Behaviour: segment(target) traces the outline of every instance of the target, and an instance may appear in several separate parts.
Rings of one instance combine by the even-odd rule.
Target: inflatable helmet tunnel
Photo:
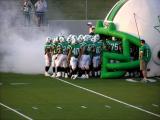
[[[148,65],[148,76],[160,76],[160,36],[160,23],[160,5],[159,7],[160,1],[158,0],[154,0],[150,1],[146,0],[119,0],[113,7],[106,17],[104,21],[97,21],[96,26],[96,33],[102,35],[113,37],[120,39],[122,44],[122,53],[116,53],[104,51],[102,55],[102,61],[101,78],[118,78],[124,76],[126,72],[127,71],[131,69],[139,69],[139,60],[138,58],[133,60],[131,60],[131,53],[130,48],[132,45],[138,47],[139,49],[140,45],[140,39],[144,39],[149,46],[151,51],[149,52],[148,57],[149,64]],[[116,61],[118,62],[109,62],[112,60]],[[142,7],[143,5],[143,9],[141,9]],[[138,53],[135,54],[139,54],[139,51]]]

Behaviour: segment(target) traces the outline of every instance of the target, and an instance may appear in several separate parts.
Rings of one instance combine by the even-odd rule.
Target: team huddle
[[[50,76],[48,72],[51,66],[53,72],[51,76],[51,77],[64,77],[66,78],[71,77],[71,79],[76,79],[77,77],[82,78],[88,78],[92,76],[97,77],[101,76],[100,75],[101,63],[101,54],[103,50],[111,51],[116,52],[120,52],[120,42],[110,40],[112,41],[106,40],[102,40],[98,34],[94,35],[80,35],[76,36],[71,34],[67,38],[63,36],[49,37],[47,37],[45,45],[45,76]]]

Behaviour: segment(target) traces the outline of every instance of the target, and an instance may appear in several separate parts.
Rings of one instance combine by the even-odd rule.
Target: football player
[[[108,40],[106,41],[108,46],[109,46],[110,50],[110,52],[115,53],[121,53],[121,47],[122,49],[121,45],[121,41],[119,41],[114,37],[112,37],[112,40]],[[119,61],[112,60],[109,62],[114,63],[118,63]]]
[[[84,40],[82,44],[82,50],[81,55],[82,53],[79,63],[79,67],[81,68],[82,74],[81,78],[89,78],[90,68],[91,63],[91,59],[92,49],[91,51],[92,47],[92,41],[91,40],[92,36],[90,35],[85,35],[84,38]]]
[[[47,37],[46,40],[45,47],[44,45],[45,57],[44,55],[45,59],[45,76],[50,76],[50,74],[48,72],[51,65],[51,57],[52,59],[51,50],[51,45],[52,41],[51,37]]]
[[[68,42],[66,41],[64,36],[60,36],[59,38],[59,42],[57,47],[58,49],[58,53],[56,61],[57,71],[57,76],[55,77],[63,77],[68,78],[67,69],[68,65],[67,62],[68,48]]]
[[[55,61],[57,57],[58,52],[57,49],[58,41],[58,37],[53,37],[51,46],[52,54],[52,67],[53,73],[51,77],[54,77],[52,78],[56,77],[56,65]]]
[[[81,51],[81,44],[79,43],[80,41],[80,39],[78,43],[78,39],[77,36],[73,35],[71,38],[71,45],[68,46],[69,50],[68,59],[70,61],[71,75],[71,79],[76,79],[78,76],[78,61],[81,55],[80,53]]]
[[[100,37],[97,33],[92,39],[93,40],[92,53],[93,57],[92,61],[93,67],[93,74],[95,77],[100,76],[101,61],[101,54],[103,47],[103,43],[104,42],[100,41]]]

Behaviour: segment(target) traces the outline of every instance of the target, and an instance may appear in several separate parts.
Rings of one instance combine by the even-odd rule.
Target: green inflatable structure
[[[102,21],[98,21],[96,25],[96,33],[108,36],[112,36],[118,38],[120,38],[122,41],[122,47],[123,51],[120,55],[120,53],[116,53],[106,52],[104,51],[102,55],[101,78],[118,78],[124,76],[127,70],[132,69],[139,68],[139,60],[131,61],[130,58],[130,44],[132,44],[138,47],[140,47],[140,39],[136,37],[126,33],[119,31],[116,30],[116,27],[114,23],[112,22],[109,23],[107,28],[104,27]],[[118,63],[110,63],[110,60],[115,60],[120,62]]]
[[[140,39],[134,36],[124,32],[118,31],[117,32],[116,25],[112,22],[115,16],[119,10],[126,2],[126,0],[120,0],[113,8],[106,18],[109,22],[107,27],[103,25],[103,21],[97,21],[96,26],[95,32],[98,34],[103,35],[115,37],[120,39],[122,43],[122,47],[123,51],[122,53],[114,53],[103,51],[102,55],[101,78],[118,78],[124,76],[127,70],[132,69],[138,69],[140,64],[139,60],[131,61],[130,57],[130,46],[131,44],[136,46],[139,47],[140,47]],[[119,62],[112,63],[110,63],[110,60],[115,60]]]

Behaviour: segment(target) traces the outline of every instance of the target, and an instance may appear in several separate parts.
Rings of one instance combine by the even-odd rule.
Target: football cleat
[[[65,78],[68,78],[68,74],[66,72],[65,74]]]
[[[47,72],[45,72],[45,76],[47,76],[47,77],[51,75]]]
[[[76,79],[78,76],[79,75],[74,75],[73,79]]]
[[[84,74],[79,78],[83,79],[87,78],[86,77]]]
[[[85,78],[89,78],[89,75],[87,74],[86,73]]]
[[[58,72],[56,76],[57,78],[61,77],[61,72]]]
[[[54,78],[56,77],[56,74],[54,72],[51,77]]]
[[[71,78],[72,80],[74,77],[74,75],[72,75]]]

